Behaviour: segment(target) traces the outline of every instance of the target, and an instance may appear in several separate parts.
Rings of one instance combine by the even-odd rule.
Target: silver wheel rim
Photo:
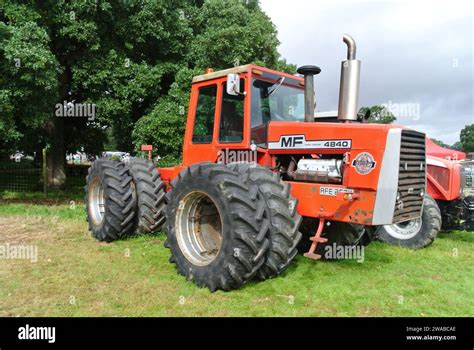
[[[180,201],[176,214],[175,230],[178,244],[181,251],[187,259],[193,264],[199,266],[204,266],[208,265],[215,260],[219,253],[222,243],[222,217],[213,199],[208,195],[202,192],[195,191],[188,194]]]
[[[90,185],[89,189],[88,204],[89,208],[90,216],[92,220],[95,225],[100,225],[102,222],[104,217],[105,207],[104,190],[99,178],[95,178]]]
[[[412,238],[417,235],[420,231],[422,227],[422,221],[421,217],[416,219],[391,225],[384,225],[385,231],[391,236],[397,239],[406,240]]]

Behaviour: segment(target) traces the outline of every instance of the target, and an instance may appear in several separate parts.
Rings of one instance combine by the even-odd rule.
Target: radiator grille
[[[406,130],[402,130],[401,138],[400,161],[399,168],[398,195],[395,207],[393,222],[395,223],[409,220],[420,216],[423,203],[423,198],[425,190],[426,166],[425,134],[416,131]]]

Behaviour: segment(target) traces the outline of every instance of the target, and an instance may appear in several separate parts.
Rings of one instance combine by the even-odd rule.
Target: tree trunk
[[[51,146],[47,155],[48,177],[48,186],[50,187],[64,189],[66,180],[66,159],[64,137],[64,132],[65,118],[56,116],[53,112],[52,118],[47,125],[48,134]],[[71,70],[67,64],[64,64],[64,69],[59,77],[58,95],[60,104],[67,100],[72,78],[72,74]]]
[[[63,118],[54,116],[49,122],[48,125],[49,136],[51,141],[51,147],[48,151],[47,157],[48,175],[48,187],[57,188],[63,189],[65,187],[66,177],[66,169],[64,141],[63,135],[64,131],[63,125],[64,123]]]

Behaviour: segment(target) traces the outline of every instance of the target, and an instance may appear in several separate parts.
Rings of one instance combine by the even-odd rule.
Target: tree
[[[452,150],[462,151],[462,145],[460,141],[458,141],[456,142],[448,148],[454,149]]]
[[[369,109],[370,111],[370,116],[368,121],[369,123],[390,124],[396,121],[396,118],[393,113],[389,111],[386,107],[379,105],[373,105],[375,106],[368,107],[364,107],[360,108],[359,113],[365,114]]]
[[[472,125],[467,125],[461,130],[460,135],[460,142],[462,146],[462,150],[467,153],[474,152],[474,124],[470,124]]]
[[[2,137],[0,141],[0,152],[9,152],[17,150],[26,143],[31,144],[31,136],[36,136],[35,139],[39,139],[38,135],[34,135],[32,131],[42,127],[50,119],[52,112],[51,101],[57,99],[58,87],[57,75],[59,74],[59,63],[49,49],[50,41],[47,31],[36,23],[34,21],[39,19],[39,14],[25,6],[14,4],[6,4],[0,10],[0,123],[0,130]],[[11,21],[10,25],[4,21]]]

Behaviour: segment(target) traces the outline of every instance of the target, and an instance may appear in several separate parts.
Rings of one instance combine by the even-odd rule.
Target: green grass
[[[255,316],[474,316],[474,233],[462,232],[441,233],[433,245],[426,249],[413,251],[374,242],[365,249],[365,260],[362,264],[352,260],[333,262],[313,261],[300,256],[281,277],[263,282],[253,282],[236,291],[211,293],[206,289],[199,288],[176,273],[175,265],[168,263],[169,251],[163,246],[164,235],[141,236],[109,244],[94,242],[87,229],[83,204],[71,208],[67,202],[61,205],[0,204],[0,244],[38,245],[39,260],[35,263],[25,260],[0,260],[0,316]]]

